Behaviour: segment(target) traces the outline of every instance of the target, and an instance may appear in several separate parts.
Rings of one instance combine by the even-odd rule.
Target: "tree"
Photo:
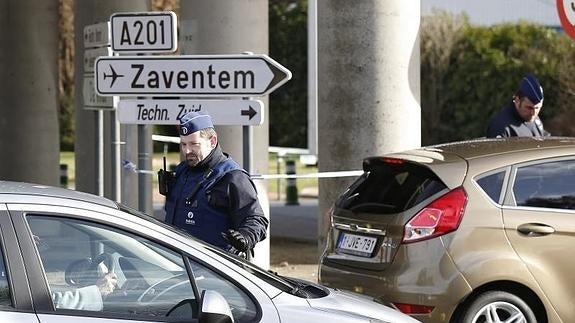
[[[58,112],[60,135],[60,149],[64,151],[74,151],[74,83],[74,30],[73,7],[73,0],[59,0],[59,65],[58,96],[59,107]]]
[[[469,27],[468,18],[462,15],[456,16],[451,15],[445,12],[433,11],[433,16],[423,16],[421,20],[420,35],[421,67],[422,83],[421,81],[422,102],[425,101],[422,105],[422,118],[426,121],[422,123],[422,145],[426,145],[432,142],[438,129],[444,128],[441,118],[443,110],[448,107],[446,105],[447,96],[443,95],[448,91],[447,84],[448,73],[450,69],[455,46],[459,43],[464,35],[464,30]]]
[[[486,127],[494,114],[507,104],[516,90],[522,77],[529,73],[536,74],[544,88],[545,98],[541,116],[548,130],[555,135],[572,135],[574,131],[569,123],[564,121],[573,114],[573,89],[575,84],[573,58],[575,54],[575,45],[571,39],[553,29],[524,22],[516,24],[504,24],[492,26],[474,26],[453,23],[457,19],[445,14],[435,14],[427,19],[440,21],[422,23],[422,50],[421,54],[422,68],[421,80],[422,84],[422,104],[424,132],[423,144],[429,144],[468,139],[485,136]],[[423,31],[424,26],[454,26],[451,30],[451,42],[440,39],[433,32]]]
[[[269,133],[271,146],[306,147],[307,143],[307,24],[307,0],[269,0],[269,12],[270,56],[289,69],[292,73],[292,79],[270,95],[270,122]]]

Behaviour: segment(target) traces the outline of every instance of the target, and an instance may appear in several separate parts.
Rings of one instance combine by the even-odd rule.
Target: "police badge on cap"
[[[214,127],[210,116],[206,114],[201,114],[197,112],[189,112],[180,119],[180,123],[179,132],[181,136],[186,136],[191,134],[197,131],[208,128],[212,128]]]

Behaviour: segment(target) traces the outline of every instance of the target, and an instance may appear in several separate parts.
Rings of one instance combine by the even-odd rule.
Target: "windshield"
[[[293,289],[297,289],[298,285],[292,281],[288,280],[276,273],[271,271],[267,271],[244,259],[235,255],[224,251],[218,248],[208,244],[196,238],[185,231],[170,225],[140,211],[118,203],[118,208],[122,211],[159,225],[167,229],[178,233],[192,239],[202,245],[202,246],[240,268],[252,274],[284,292],[292,293]]]

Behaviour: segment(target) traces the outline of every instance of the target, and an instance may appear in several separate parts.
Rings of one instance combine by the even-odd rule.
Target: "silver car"
[[[148,216],[101,197],[74,191],[38,185],[0,181],[0,322],[68,323],[97,322],[117,323],[124,322],[367,322],[417,322],[408,316],[365,297],[274,274],[236,257],[209,246]]]

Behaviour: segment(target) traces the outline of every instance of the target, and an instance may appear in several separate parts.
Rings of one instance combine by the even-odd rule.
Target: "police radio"
[[[169,193],[169,189],[173,180],[175,179],[175,172],[167,170],[166,162],[166,158],[164,155],[163,160],[163,169],[158,170],[158,175],[159,193],[164,196],[167,196]]]

